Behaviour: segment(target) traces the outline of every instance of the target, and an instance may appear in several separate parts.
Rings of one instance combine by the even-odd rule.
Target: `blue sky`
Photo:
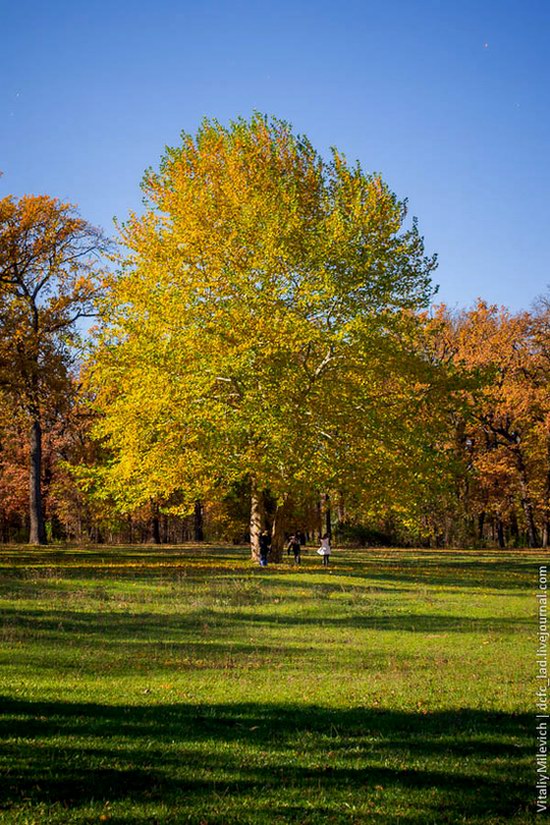
[[[127,2],[0,0],[2,39],[0,65],[0,194],[47,193],[77,203],[83,216],[111,232],[113,215],[122,218],[141,203],[139,183],[146,167],[157,165],[165,145],[176,145],[181,131],[194,132],[204,115],[226,121],[256,110],[288,120],[324,154],[334,144],[367,170],[380,172],[399,197],[407,197],[430,252],[438,252],[440,264],[435,274],[440,299],[456,307],[470,305],[478,296],[514,309],[526,308],[550,284],[547,193],[550,189],[550,2],[546,0],[440,0],[358,0],[257,2],[234,0]]]

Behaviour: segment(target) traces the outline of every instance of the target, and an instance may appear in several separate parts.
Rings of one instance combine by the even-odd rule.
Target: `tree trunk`
[[[152,513],[151,518],[151,535],[150,542],[158,546],[161,542],[160,527],[159,506],[156,502],[151,502]]]
[[[538,536],[535,521],[533,504],[529,493],[527,469],[520,449],[516,448],[514,452],[520,480],[521,499],[521,503],[525,516],[527,525],[528,543],[530,548],[535,548],[539,546]]]
[[[519,529],[516,512],[513,509],[510,514],[510,534],[513,541],[514,546],[518,547],[519,543]]]
[[[29,544],[43,545],[47,544],[43,508],[41,482],[42,460],[42,432],[40,422],[36,417],[32,424],[30,442],[30,529]]]
[[[280,562],[283,557],[285,535],[290,507],[289,499],[285,499],[282,504],[278,505],[275,514],[272,532],[271,551],[271,557],[274,562]]]
[[[331,539],[332,535],[332,530],[331,507],[331,501],[330,496],[327,492],[325,495],[325,515],[326,533]]]
[[[318,539],[320,543],[323,533],[323,522],[322,505],[320,497],[316,503],[316,515],[317,527]]]
[[[259,560],[259,540],[262,527],[262,518],[263,514],[262,501],[262,493],[258,490],[256,480],[252,478],[251,483],[250,527],[250,538],[251,556],[253,560]]]
[[[503,550],[506,546],[503,521],[500,516],[497,516],[496,524],[498,545]]]
[[[341,531],[341,526],[345,523],[346,519],[346,513],[345,500],[343,494],[340,492],[338,496],[337,514],[338,524],[338,530]]]
[[[203,516],[203,509],[201,500],[196,500],[194,507],[194,539],[196,542],[200,542],[204,541]]]
[[[482,541],[484,537],[484,530],[485,518],[486,514],[483,510],[478,517],[478,541]]]
[[[547,445],[546,456],[547,468],[545,485],[544,500],[545,503],[544,510],[543,537],[542,546],[546,549],[550,544],[550,439],[547,439]]]

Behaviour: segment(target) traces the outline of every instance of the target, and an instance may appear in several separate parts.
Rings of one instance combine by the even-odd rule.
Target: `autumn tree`
[[[529,381],[534,415],[533,439],[536,446],[539,482],[536,494],[538,499],[541,517],[541,538],[544,547],[550,547],[550,296],[546,294],[537,299],[531,313],[530,334],[530,345],[531,359],[526,377]]]
[[[277,503],[274,532],[278,538],[292,499],[338,491],[354,496],[381,481],[375,476],[381,466],[405,464],[421,450],[414,385],[420,362],[409,352],[406,329],[418,323],[414,313],[429,302],[434,260],[427,258],[415,223],[406,229],[406,204],[398,200],[378,175],[368,175],[334,149],[330,161],[323,160],[306,138],[294,135],[287,124],[257,115],[225,126],[205,120],[195,137],[183,134],[181,145],[167,150],[158,171],[147,171],[143,183],[147,209],[142,216],[132,214],[121,230],[127,253],[103,306],[103,325],[88,375],[103,417],[97,431],[113,455],[103,480],[128,508],[151,499],[166,501],[177,490],[190,511],[197,499],[221,497],[233,485],[247,483],[250,496],[250,532],[253,553],[263,524],[262,491],[268,490]],[[399,495],[398,472],[385,475]]]
[[[21,536],[24,527],[23,522],[28,509],[28,448],[27,439],[21,437],[25,432],[26,428],[21,416],[16,415],[10,398],[0,389],[0,541],[4,542],[12,538]]]
[[[78,339],[77,322],[93,313],[93,302],[98,290],[99,257],[106,248],[106,242],[101,232],[82,219],[73,206],[47,196],[27,196],[18,199],[10,196],[0,200],[0,387],[18,415],[24,415],[29,433],[29,486],[30,544],[46,543],[42,490],[42,442],[44,425],[66,400],[71,388],[71,349]]]
[[[529,546],[535,547],[548,540],[548,519],[550,496],[550,340],[547,308],[542,302],[537,313],[522,312],[516,313],[479,301],[473,309],[455,314],[447,313],[446,321],[447,339],[455,365],[476,374],[478,378],[468,395],[468,406],[457,420],[456,438],[470,470],[464,477],[467,488],[466,510],[477,522],[477,539],[483,540],[486,520],[490,518],[495,527],[495,539],[500,546],[505,546],[505,527],[516,534],[518,521],[523,522]]]

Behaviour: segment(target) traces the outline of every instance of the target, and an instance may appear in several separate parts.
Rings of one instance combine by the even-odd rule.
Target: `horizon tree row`
[[[71,207],[47,196],[0,199],[0,524],[2,541],[26,537],[36,545],[57,538],[109,540],[249,539],[253,556],[263,527],[272,529],[274,554],[281,556],[286,532],[299,527],[312,535],[333,524],[341,540],[448,544],[485,541],[547,546],[550,540],[550,495],[549,306],[543,299],[533,312],[512,314],[481,302],[472,310],[452,314],[443,306],[432,310],[434,257],[427,257],[415,221],[378,175],[368,175],[334,149],[328,162],[284,122],[257,115],[227,126],[206,119],[195,136],[183,134],[180,146],[167,149],[157,171],[147,170],[143,182],[145,209],[122,224],[117,249]],[[99,318],[84,347],[77,321],[95,314]]]

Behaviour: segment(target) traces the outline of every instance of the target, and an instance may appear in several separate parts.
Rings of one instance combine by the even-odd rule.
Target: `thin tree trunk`
[[[29,543],[37,545],[47,545],[43,508],[41,482],[42,460],[42,432],[39,420],[36,416],[31,426],[30,449],[30,496],[29,500],[30,530]]]
[[[510,529],[511,535],[515,542],[519,541],[519,527],[518,523],[517,516],[515,509],[512,509],[510,515]]]
[[[326,532],[330,539],[332,536],[332,530],[331,507],[331,501],[330,496],[327,492],[325,495],[325,516]]]
[[[194,539],[196,542],[200,542],[204,541],[203,516],[203,509],[201,500],[196,500],[194,507]]]
[[[529,493],[527,469],[520,449],[516,448],[514,451],[517,467],[519,472],[521,496],[521,504],[525,515],[527,526],[528,541],[529,547],[534,548],[539,546],[537,530],[535,522],[533,505]]]
[[[262,493],[258,489],[256,480],[252,478],[251,483],[250,523],[250,537],[251,557],[255,560],[259,560],[259,540],[262,528],[262,518],[263,514],[262,499]]]
[[[320,498],[316,501],[316,515],[318,539],[320,543],[323,533],[323,523],[322,508],[322,504]]]
[[[478,540],[482,542],[484,535],[484,530],[485,518],[486,514],[483,510],[478,517]]]
[[[547,467],[544,498],[544,513],[543,536],[542,547],[547,548],[550,544],[550,438],[547,441],[547,450],[546,455]]]
[[[499,548],[504,549],[506,546],[503,523],[501,517],[497,516],[496,524],[498,544]]]
[[[345,500],[343,494],[339,492],[338,501],[338,514],[337,512],[338,524],[340,525],[344,524],[346,520],[346,513]]]
[[[158,546],[161,542],[160,527],[159,508],[159,504],[155,502],[151,502],[152,513],[151,518],[151,535],[150,542]]]

